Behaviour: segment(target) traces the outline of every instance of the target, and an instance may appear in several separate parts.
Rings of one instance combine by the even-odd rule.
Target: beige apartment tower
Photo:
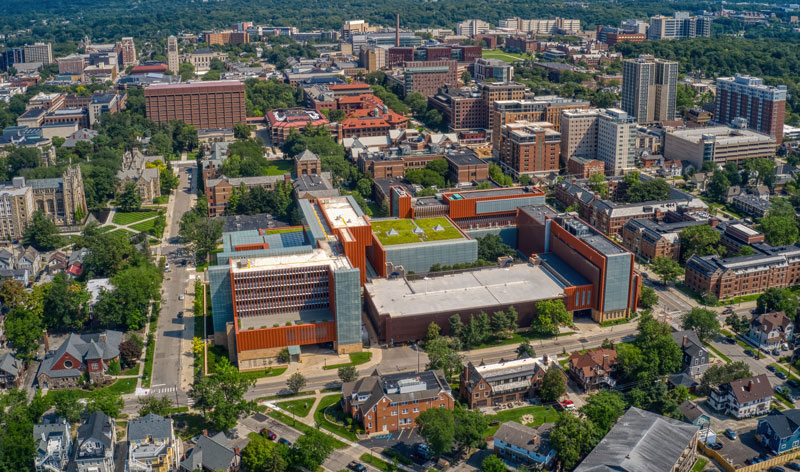
[[[167,42],[167,57],[168,69],[175,74],[178,74],[180,62],[179,58],[178,41],[175,36],[169,36]]]
[[[676,115],[676,101],[678,70],[678,62],[657,59],[650,55],[642,55],[637,58],[625,60],[623,64],[622,109],[639,123],[651,123],[674,120]]]
[[[589,110],[564,110],[561,120],[561,153],[564,163],[573,158],[595,159],[604,163],[606,175],[617,175],[626,170],[634,167],[635,147],[635,122],[623,111],[619,109],[593,109]]]

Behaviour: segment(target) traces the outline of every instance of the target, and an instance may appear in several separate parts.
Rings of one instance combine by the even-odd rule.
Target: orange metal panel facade
[[[294,345],[302,345],[332,342],[336,341],[336,325],[334,321],[318,323],[240,331],[236,327],[236,344],[237,352],[252,350],[282,347]]]

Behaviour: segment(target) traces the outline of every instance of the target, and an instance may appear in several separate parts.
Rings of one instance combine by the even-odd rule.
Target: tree
[[[589,177],[589,186],[593,191],[598,193],[604,198],[608,198],[608,184],[605,175],[601,172],[593,172]]]
[[[425,342],[431,341],[439,337],[441,329],[435,322],[431,322],[428,326],[425,338]]]
[[[465,326],[459,314],[453,314],[448,320],[449,328],[449,332],[450,336],[460,339],[464,337]]]
[[[777,216],[767,216],[761,220],[758,226],[759,230],[764,233],[765,239],[768,243],[774,246],[788,245],[793,244],[798,240],[798,229],[796,221],[793,217]]]
[[[44,398],[37,394],[28,405],[26,393],[22,390],[14,389],[5,394],[0,394],[0,470],[7,472],[25,471],[32,470],[32,458],[36,451],[36,442],[34,437],[31,433],[34,423],[38,423],[42,414],[49,406]]]
[[[438,369],[442,370],[447,378],[451,378],[460,373],[462,366],[462,357],[458,351],[458,343],[452,337],[440,337],[426,343],[425,350],[428,355],[429,362],[427,368],[429,369]]]
[[[514,308],[511,306],[508,312],[498,311],[493,314],[491,320],[491,327],[494,334],[499,337],[508,338],[512,336],[516,331],[518,327],[518,314]]]
[[[485,444],[484,433],[489,424],[489,417],[485,415],[479,410],[471,410],[459,407],[453,410],[455,427],[454,432],[454,440],[459,449],[468,451],[473,448],[478,448]]]
[[[296,372],[287,379],[287,386],[292,393],[292,394],[296,394],[304,388],[307,382],[305,377],[299,372]]]
[[[572,321],[570,313],[566,309],[562,300],[558,299],[552,300],[545,300],[537,302],[536,307],[536,316],[531,325],[531,330],[540,333],[555,336],[558,332],[559,326],[564,325],[569,325]]]
[[[138,413],[141,418],[149,414],[154,414],[165,417],[169,414],[173,406],[173,404],[167,396],[156,397],[156,396],[149,395],[147,396],[138,397],[138,402],[140,406]]]
[[[20,282],[12,278],[8,277],[1,280],[0,283],[0,303],[9,310],[15,308],[23,303],[27,299],[25,291],[25,286]]]
[[[557,368],[552,367],[547,370],[542,379],[542,383],[540,391],[540,395],[543,401],[548,402],[556,402],[560,397],[566,393],[566,381],[563,372]]]
[[[289,464],[301,466],[309,470],[317,470],[334,449],[334,440],[329,436],[316,430],[311,430],[299,438],[295,443],[292,453],[292,458]]]
[[[289,464],[289,451],[284,445],[272,442],[260,435],[255,435],[243,450],[241,460],[242,464],[246,470],[264,472],[286,472]]]
[[[39,210],[34,212],[32,220],[27,225],[23,233],[23,243],[27,245],[31,245],[39,251],[49,251],[61,246],[62,241],[59,235],[58,227]]]
[[[56,416],[66,419],[69,423],[75,423],[79,421],[84,408],[79,401],[79,396],[77,390],[64,390],[56,393],[53,402]]]
[[[755,250],[750,246],[745,245],[741,247],[737,255],[737,257],[747,256],[749,255],[753,255],[755,254]]]
[[[194,66],[190,63],[186,62],[182,62],[179,66],[179,70],[177,72],[180,76],[182,82],[187,82],[195,77],[194,70]]]
[[[480,468],[481,472],[506,472],[508,469],[504,462],[494,454],[491,454],[484,459],[481,464]]]
[[[186,212],[181,218],[179,232],[179,236],[190,249],[198,258],[203,258],[207,263],[210,259],[210,254],[217,247],[218,241],[221,239],[224,220],[220,219],[214,219],[204,216],[200,216],[193,212]]]
[[[536,355],[534,348],[531,345],[529,341],[525,341],[518,346],[517,351],[518,357],[522,357],[524,355],[533,359]]]
[[[342,383],[353,382],[358,379],[358,373],[355,366],[350,365],[348,366],[343,366],[338,369],[338,375]]]
[[[124,402],[120,394],[108,388],[95,390],[90,396],[87,405],[88,414],[99,410],[110,417],[117,418],[120,416],[121,411],[124,406]]]
[[[713,387],[740,379],[751,377],[752,373],[748,365],[742,361],[736,361],[725,364],[715,364],[710,366],[704,373],[701,379],[700,391],[706,393]]]
[[[704,224],[687,227],[679,233],[681,255],[681,260],[686,261],[693,255],[703,256],[724,254],[725,249],[720,244],[721,233],[708,225]]]
[[[472,81],[472,76],[468,70],[465,70],[461,75],[461,79],[465,86],[469,86]]]
[[[499,257],[515,255],[516,251],[510,246],[504,243],[501,237],[495,234],[489,234],[481,238],[478,238],[478,259],[490,262],[495,262]]]
[[[726,320],[726,324],[731,327],[732,330],[738,334],[743,334],[748,332],[750,328],[750,324],[747,316],[743,314],[741,317],[735,313],[730,314]]]
[[[412,92],[407,95],[404,102],[412,111],[416,116],[420,116],[424,115],[427,109],[427,100],[425,96],[418,92]]]
[[[714,338],[719,333],[720,325],[716,312],[706,309],[695,307],[688,312],[682,315],[681,320],[683,329],[688,330],[694,329],[701,341],[707,342]]]
[[[425,442],[435,456],[439,456],[452,450],[455,439],[455,432],[454,415],[452,411],[442,408],[429,408],[421,413],[416,419],[416,422],[419,427],[419,432]]]
[[[791,290],[782,288],[771,287],[758,297],[757,302],[757,312],[762,314],[774,311],[783,311],[790,319],[794,320],[797,314],[798,306],[798,297]]]
[[[49,288],[45,292],[43,300],[44,325],[48,329],[61,332],[73,331],[82,329],[88,320],[89,315],[87,306],[90,296],[83,286],[70,280],[63,274],[57,274]]]
[[[278,357],[279,362],[284,363],[288,363],[290,360],[290,354],[288,350],[288,348],[284,348],[279,352]]]
[[[170,167],[166,167],[160,171],[160,191],[162,195],[169,195],[172,190],[176,189],[179,185],[179,180]]]
[[[120,374],[122,370],[120,361],[115,359],[110,361],[107,370],[107,374],[113,376],[120,375]]]
[[[666,285],[670,282],[675,282],[679,276],[684,275],[684,268],[678,264],[678,262],[667,256],[660,256],[653,259],[651,266],[653,272],[661,278],[663,284]]]
[[[42,336],[43,329],[41,316],[29,310],[22,306],[15,307],[7,314],[4,326],[5,334],[10,347],[15,350],[17,358],[22,361],[27,362],[33,359],[38,351],[39,345],[38,341]]]
[[[188,396],[194,400],[194,407],[200,409],[208,418],[216,430],[225,431],[233,428],[241,417],[255,411],[256,406],[255,402],[245,400],[244,396],[248,389],[255,384],[255,379],[249,379],[241,374],[236,367],[230,365],[226,358],[217,362],[216,373],[210,377],[203,377],[194,384]]]
[[[580,408],[580,412],[596,426],[600,435],[604,436],[611,428],[617,420],[625,411],[627,405],[622,395],[618,392],[606,390],[601,390],[596,393],[589,395],[585,405]]]
[[[234,137],[237,139],[249,139],[251,135],[251,130],[248,124],[243,122],[234,124]]]
[[[119,344],[119,349],[122,362],[127,367],[132,367],[141,358],[142,352],[142,346],[130,337]]]
[[[673,341],[671,327],[666,323],[660,322],[651,316],[646,314],[641,316],[638,326],[638,331],[632,344],[641,351],[642,361],[637,372],[637,380],[652,379],[656,377],[675,373],[682,364],[682,352],[678,344]]]
[[[645,308],[651,308],[655,306],[658,302],[659,298],[655,291],[652,287],[643,286],[640,292],[639,301],[639,305]]]
[[[128,182],[125,186],[122,193],[118,196],[117,200],[120,211],[127,212],[131,212],[138,211],[141,207],[142,199],[137,190],[136,184],[132,182]]]
[[[731,187],[731,183],[725,172],[719,171],[715,171],[708,185],[707,190],[708,195],[715,201],[724,203],[727,194],[727,190]]]
[[[568,412],[560,412],[550,435],[550,440],[562,464],[563,470],[571,470],[579,463],[582,458],[592,450],[602,436],[590,419],[582,419]]]

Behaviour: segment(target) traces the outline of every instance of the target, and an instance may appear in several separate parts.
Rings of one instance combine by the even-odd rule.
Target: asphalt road
[[[184,293],[188,278],[187,268],[178,263],[183,257],[176,257],[176,251],[182,247],[177,242],[181,214],[191,210],[192,200],[192,191],[196,178],[190,183],[189,174],[197,172],[193,160],[190,166],[175,167],[180,179],[180,184],[177,190],[172,209],[172,219],[168,229],[165,243],[160,250],[160,254],[166,256],[170,266],[169,271],[165,273],[161,310],[156,330],[156,344],[150,392],[151,395],[165,395],[178,405],[187,405],[187,395],[181,388],[181,366],[190,360],[191,353],[183,352],[181,339],[185,337],[192,338],[193,334],[192,318],[178,318],[178,312],[183,310],[183,302],[178,297]]]
[[[545,354],[551,356],[572,351],[599,346],[607,338],[616,342],[634,335],[637,327],[636,322],[613,327],[610,331],[581,337],[574,335],[532,342],[532,346],[539,357]],[[381,363],[378,368],[381,372],[386,373],[416,370],[419,365],[423,370],[427,362],[427,355],[415,347],[396,347],[385,350]],[[478,363],[482,361],[487,363],[496,362],[502,359],[515,359],[518,345],[511,344],[502,347],[480,352],[463,352],[464,360]],[[269,382],[261,383],[250,389],[246,395],[247,399],[253,399],[277,394],[286,389],[286,381],[280,380]],[[306,390],[312,390],[337,387],[341,384],[335,370],[329,374],[315,375],[307,379]],[[359,371],[361,376],[369,375],[376,367],[368,367]]]

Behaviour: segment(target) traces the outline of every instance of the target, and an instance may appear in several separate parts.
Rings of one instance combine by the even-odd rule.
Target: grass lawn
[[[113,218],[112,222],[119,225],[127,225],[158,216],[158,212],[154,211],[140,211],[136,212],[132,212],[126,213],[120,212],[116,212]]]
[[[116,228],[115,226],[111,225],[106,225],[99,228],[98,227],[98,231],[101,233],[104,233],[112,230]]]
[[[153,218],[130,226],[130,228],[139,232],[146,232],[152,229],[157,218]]]
[[[129,236],[136,234],[134,231],[128,230],[123,228],[119,228],[108,234],[116,234],[120,233],[125,234]]]
[[[511,53],[496,49],[484,49],[482,53],[482,58],[493,59],[498,59],[502,60],[506,62],[515,62],[525,60],[529,58],[523,54]]]
[[[282,175],[286,173],[292,173],[294,166],[293,160],[287,159],[283,159],[281,160],[274,160],[268,161],[269,165],[265,171],[267,176],[278,175]]]
[[[155,337],[153,337],[153,342],[148,343],[146,347],[145,358],[145,362],[143,375],[142,380],[142,388],[149,388],[151,383],[152,372],[154,356],[155,344]]]
[[[714,347],[709,343],[704,343],[706,347],[708,347],[715,355],[723,360],[727,363],[729,363],[733,361]]]
[[[163,204],[167,204],[169,200],[169,195],[163,195],[156,197],[153,202],[155,204],[159,204],[157,205]]]
[[[125,379],[120,379],[115,382],[111,385],[105,388],[112,391],[121,395],[134,393],[136,388],[137,382],[137,378],[129,378]]]
[[[209,374],[215,373],[217,369],[217,366],[222,359],[228,359],[228,352],[223,346],[211,345],[208,348],[208,360],[209,364],[208,368]],[[253,379],[276,376],[282,374],[286,369],[286,367],[268,367],[270,368],[247,372],[242,372],[241,374],[244,378]],[[202,324],[200,324],[199,329],[202,329]],[[194,329],[198,329],[197,323]]]
[[[380,470],[384,472],[391,472],[395,470],[394,465],[373,456],[365,453],[360,458],[361,461],[371,465]]]
[[[527,425],[532,426],[537,426],[544,423],[553,422],[557,419],[557,411],[550,407],[534,405],[502,411],[494,415],[488,415],[490,422],[499,421],[498,425],[488,427],[485,436],[490,436],[494,434],[502,423],[509,421],[513,421],[521,423],[521,418],[525,415],[532,415],[534,418],[534,422]]]
[[[487,343],[472,347],[471,350],[483,349],[486,348],[514,344],[520,344],[526,341],[529,341],[553,338],[555,336],[544,335],[530,331],[516,332],[508,338],[497,338]],[[568,336],[574,334],[576,332],[567,332],[559,333],[556,337]]]
[[[697,461],[693,467],[691,472],[702,472],[705,468],[708,463],[707,459],[701,457],[697,459]]]
[[[337,405],[341,399],[341,394],[334,394],[323,397],[320,401],[314,413],[314,421],[323,428],[340,436],[353,441],[357,441],[356,434],[343,425],[345,424],[345,415],[341,408]],[[336,423],[329,420],[329,417],[342,423]]]
[[[333,370],[342,367],[351,365],[355,366],[363,364],[367,362],[371,359],[372,353],[368,352],[361,352],[357,353],[349,353],[350,363],[345,363],[325,366],[323,370]]]
[[[284,228],[270,229],[263,232],[267,235],[278,234],[289,233],[302,232],[304,228],[300,227],[288,227]],[[220,250],[215,252],[222,252]]]
[[[314,398],[307,399],[302,399],[279,402],[277,404],[280,408],[291,413],[293,413],[298,417],[303,418],[307,416],[314,402]]]
[[[268,415],[297,430],[304,434],[306,434],[318,430],[300,421],[295,421],[290,417],[280,412],[272,410]],[[332,438],[336,449],[344,449],[348,447],[345,443],[335,438]]]
[[[188,439],[203,434],[203,430],[207,428],[204,418],[199,414],[182,414],[173,416],[176,426],[176,432],[178,436],[184,439]],[[177,427],[179,424],[183,427]]]
[[[139,370],[139,366],[138,363],[136,365],[122,372],[120,375],[126,376],[129,375],[138,375]]]
[[[386,246],[390,245],[414,243],[428,241],[458,239],[464,237],[446,218],[440,217],[411,220],[404,219],[376,221],[372,222],[373,229],[382,244]]]
[[[241,373],[242,377],[249,379],[257,379],[267,377],[271,377],[280,375],[286,371],[287,367],[279,367],[275,368],[271,367],[264,370],[245,372]]]

